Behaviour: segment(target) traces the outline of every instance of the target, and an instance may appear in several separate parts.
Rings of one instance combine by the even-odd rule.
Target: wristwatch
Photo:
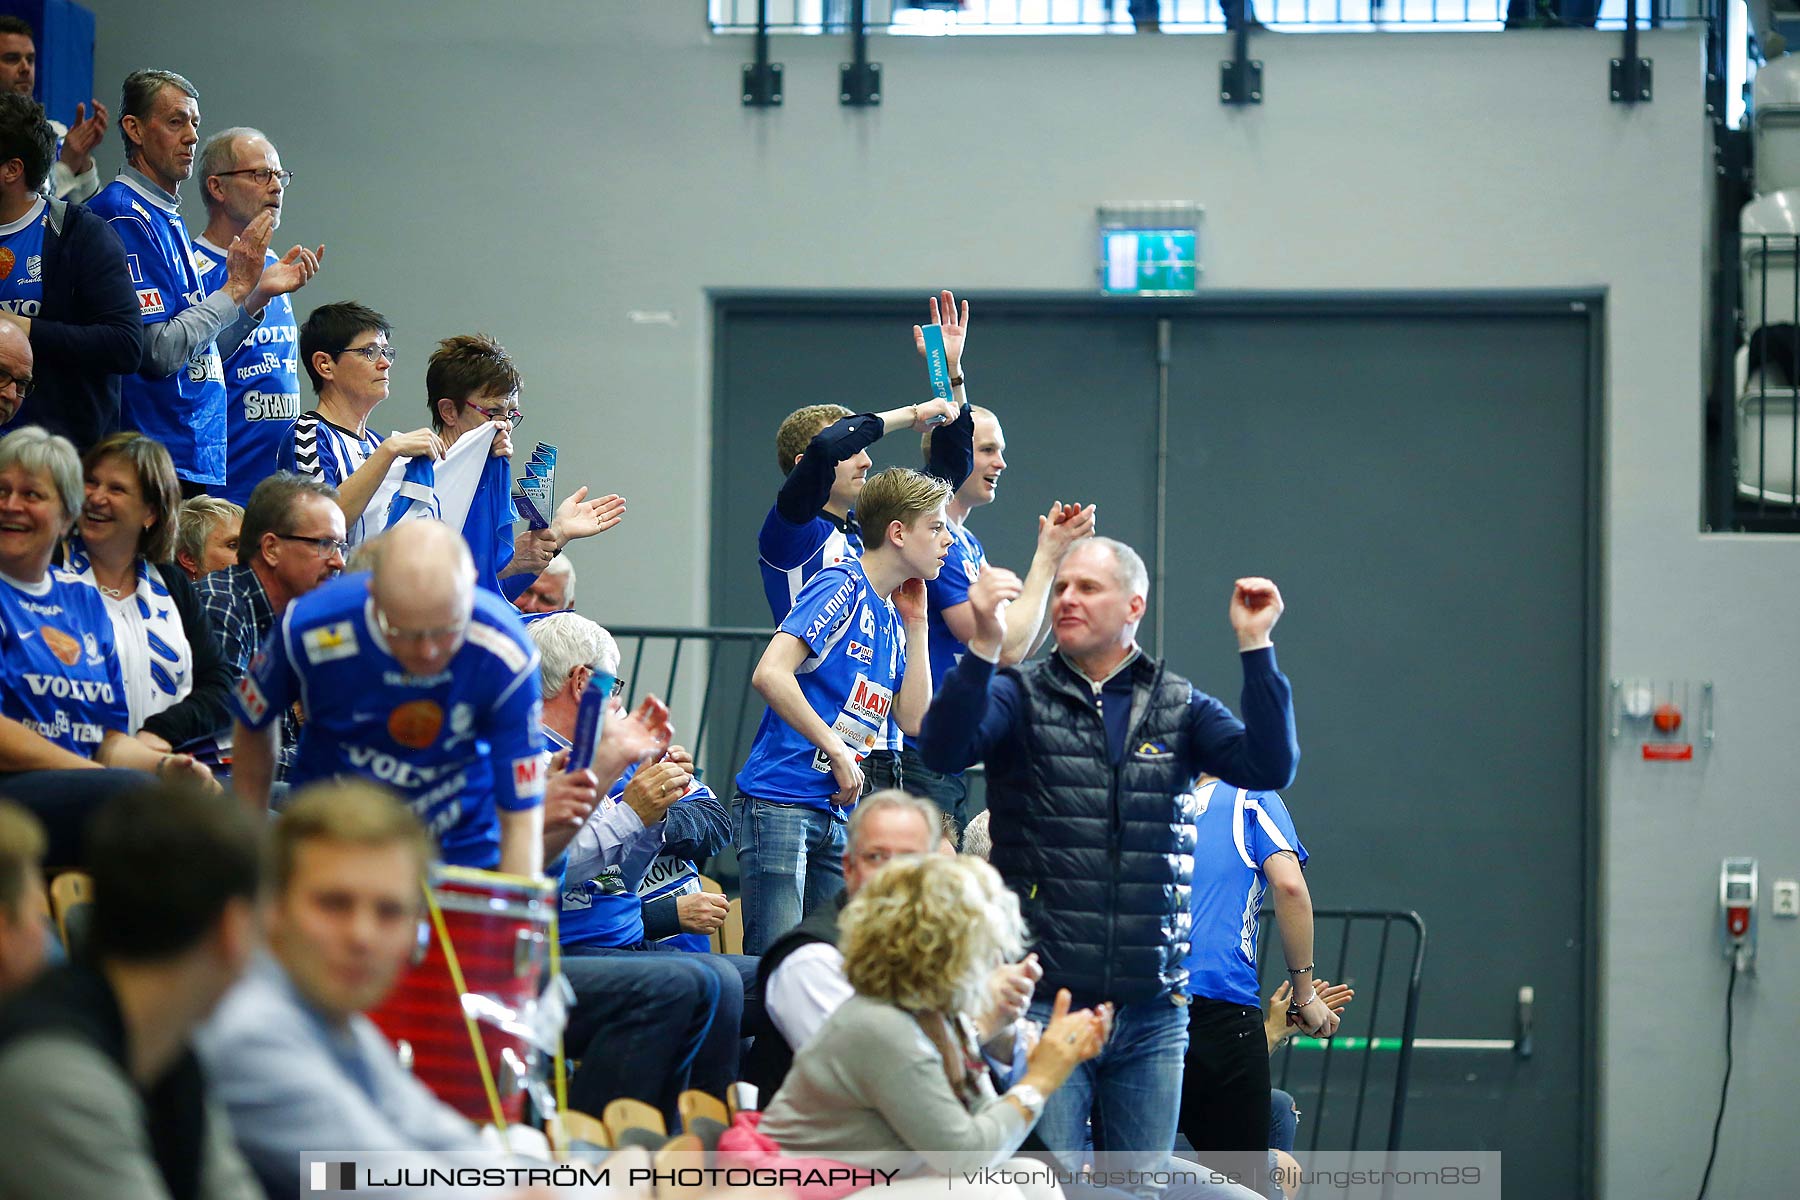
[[[1020,1083],[1009,1089],[1007,1095],[1018,1102],[1026,1111],[1031,1122],[1035,1122],[1041,1115],[1045,1102],[1045,1095],[1036,1086]]]

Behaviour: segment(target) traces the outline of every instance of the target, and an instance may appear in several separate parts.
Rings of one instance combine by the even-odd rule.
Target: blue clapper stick
[[[601,687],[590,684],[583,692],[579,705],[567,768],[570,773],[592,767],[597,750],[605,714],[612,690],[610,686]]]
[[[941,325],[929,324],[922,326],[928,372],[934,397],[946,400],[951,399],[950,379]],[[948,419],[940,416],[932,419],[930,423],[934,425],[942,423]]]

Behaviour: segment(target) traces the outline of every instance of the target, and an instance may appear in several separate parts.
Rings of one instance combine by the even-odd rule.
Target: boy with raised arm
[[[877,413],[855,414],[841,405],[823,404],[798,409],[783,420],[777,434],[778,462],[786,478],[758,536],[759,565],[774,621],[781,622],[808,581],[822,569],[861,556],[864,542],[854,510],[872,462],[867,448],[885,435],[907,427],[922,433],[939,423],[950,422],[935,441],[937,449],[929,456],[925,473],[946,481],[954,492],[971,471],[972,416],[966,403],[961,366],[968,322],[967,301],[959,309],[951,291],[929,299],[931,321],[942,326],[952,397]],[[900,786],[898,734],[884,727],[866,764],[869,789]],[[915,345],[924,354],[923,329],[914,325]]]

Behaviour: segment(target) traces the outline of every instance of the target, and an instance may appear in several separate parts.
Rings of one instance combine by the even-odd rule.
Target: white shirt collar
[[[40,218],[46,205],[46,200],[40,194],[26,213],[14,221],[0,226],[0,237],[8,237],[21,231]]]
[[[180,201],[178,196],[163,189],[142,172],[130,166],[123,166],[116,178],[148,202],[168,213],[180,216]]]

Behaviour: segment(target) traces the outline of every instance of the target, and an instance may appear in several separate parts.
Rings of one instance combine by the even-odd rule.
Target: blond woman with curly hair
[[[997,1096],[984,1066],[970,1017],[986,1005],[988,979],[997,966],[1020,956],[1025,938],[1017,900],[985,862],[939,855],[894,859],[860,890],[843,912],[840,943],[855,996],[841,1005],[797,1054],[787,1079],[768,1107],[760,1128],[789,1154],[823,1156],[896,1170],[902,1182],[879,1190],[884,1200],[946,1194],[1036,1200],[1063,1194],[1041,1163],[1013,1159],[1045,1102],[1076,1065],[1098,1054],[1110,1030],[1110,1008],[1069,1012],[1070,993],[1059,992],[1050,1023],[1031,1050],[1020,1082]]]

